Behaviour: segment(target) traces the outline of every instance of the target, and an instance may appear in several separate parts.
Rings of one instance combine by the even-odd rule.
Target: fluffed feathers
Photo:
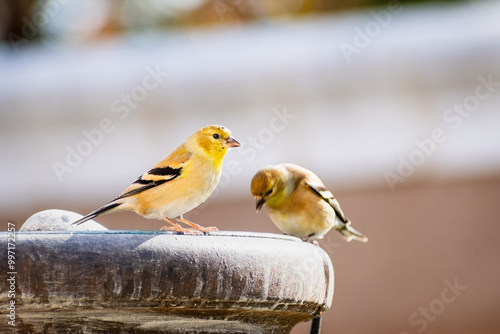
[[[228,148],[240,146],[227,128],[219,125],[213,125],[202,128],[191,136],[168,156],[142,175],[130,185],[117,197],[112,201],[75,222],[72,224],[80,224],[101,215],[122,211],[132,211],[147,218],[165,220],[174,227],[164,227],[167,229],[184,232],[192,232],[181,227],[171,219],[176,219],[191,226],[195,230],[206,232],[217,228],[205,228],[181,218],[183,214],[193,209],[205,201],[214,190],[220,178],[222,167],[222,161]]]
[[[302,167],[292,164],[281,164],[263,168],[256,173],[251,182],[251,191],[256,200],[256,208],[258,212],[265,203],[270,218],[279,229],[287,234],[298,236],[305,240],[322,239],[331,228],[338,230],[343,236],[346,241],[356,240],[367,243],[368,238],[353,228],[350,221],[346,218],[338,202],[314,173]]]

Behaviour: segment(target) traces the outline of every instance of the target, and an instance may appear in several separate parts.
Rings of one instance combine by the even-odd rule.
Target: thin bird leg
[[[193,229],[186,229],[182,227],[178,224],[172,220],[165,217],[166,218],[162,218],[166,221],[173,226],[165,226],[160,229],[161,230],[168,230],[185,233],[192,233],[196,234],[201,232]]]
[[[204,232],[204,233],[215,232],[219,231],[218,228],[214,227],[215,226],[208,227],[204,227],[183,218],[182,215],[176,218],[176,219],[183,223],[188,225],[192,227],[193,229],[194,230]]]
[[[313,232],[314,233],[309,234],[306,238],[302,238],[303,241],[311,243],[317,246],[319,246],[319,243],[315,240],[310,239],[317,234]]]

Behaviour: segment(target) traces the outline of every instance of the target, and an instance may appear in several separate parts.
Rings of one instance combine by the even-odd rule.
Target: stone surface
[[[79,225],[72,225],[72,223],[83,217],[83,216],[74,212],[63,210],[51,209],[36,213],[26,220],[20,229],[20,231],[92,231],[107,230],[107,228],[92,220],[91,220]]]
[[[24,333],[52,332],[56,333],[72,331],[89,333],[106,332],[131,333],[288,333],[298,322],[310,320],[331,307],[334,283],[333,268],[329,257],[321,248],[293,237],[262,233],[220,232],[203,235],[183,235],[168,231],[75,231],[71,232],[16,232],[16,331]],[[0,297],[8,301],[9,281],[0,280]],[[7,249],[7,233],[1,233],[0,248]],[[0,332],[12,329],[5,321],[0,323]],[[0,261],[7,262],[6,252],[0,252]],[[5,317],[8,311],[3,308],[0,312]]]

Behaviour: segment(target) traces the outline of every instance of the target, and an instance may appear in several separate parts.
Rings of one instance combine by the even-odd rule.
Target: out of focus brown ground
[[[500,322],[498,311],[500,307],[500,244],[498,239],[500,234],[500,179],[491,179],[443,184],[425,184],[401,187],[392,193],[389,188],[336,192],[337,197],[354,226],[371,238],[367,244],[347,243],[333,230],[320,244],[331,256],[335,269],[335,294],[332,309],[324,314],[323,333],[394,333],[398,334],[415,333],[498,333]],[[247,199],[235,201],[214,199],[201,209],[185,216],[203,225],[216,225],[222,230],[254,231],[279,233],[265,213],[255,214],[253,198],[249,194]],[[110,229],[157,229],[164,225],[161,221],[147,220],[130,213],[119,213],[96,219]],[[443,302],[442,295],[446,282],[455,282],[462,287],[453,302]],[[2,217],[2,221],[17,220],[19,225],[34,212],[19,212],[18,217]],[[297,325],[292,334],[309,333],[309,323]],[[65,208],[85,213],[104,203],[97,203],[93,206]],[[452,298],[453,293],[444,291],[445,298]],[[39,210],[50,208],[40,206]]]

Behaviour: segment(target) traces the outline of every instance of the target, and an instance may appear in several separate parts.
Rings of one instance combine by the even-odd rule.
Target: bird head
[[[227,151],[228,148],[237,147],[241,146],[239,142],[234,139],[230,130],[220,125],[212,125],[203,128],[196,132],[192,137],[196,142],[197,146],[201,148],[201,150],[209,156],[213,158],[217,161],[221,161]]]
[[[256,207],[257,213],[266,202],[269,205],[279,201],[283,196],[280,196],[284,193],[284,189],[285,183],[283,177],[283,173],[278,169],[274,167],[267,167],[260,170],[256,173],[252,179],[251,184],[251,191],[256,200]]]

